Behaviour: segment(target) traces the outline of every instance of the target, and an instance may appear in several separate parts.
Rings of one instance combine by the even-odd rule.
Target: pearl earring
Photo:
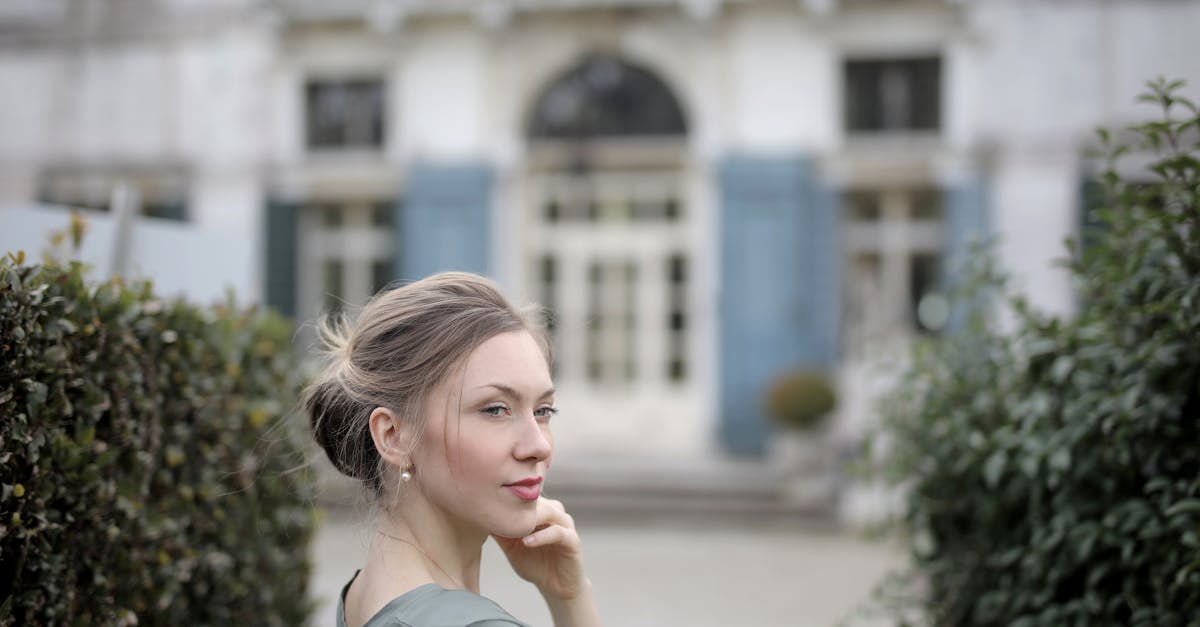
[[[412,479],[412,474],[410,470],[406,469],[401,472],[400,477],[401,481],[407,483]]]

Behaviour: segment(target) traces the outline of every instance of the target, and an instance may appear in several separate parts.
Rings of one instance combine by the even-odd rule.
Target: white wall
[[[760,154],[811,152],[827,149],[839,134],[840,113],[834,109],[836,101],[834,90],[840,83],[836,77],[837,59],[829,38],[818,30],[818,25],[804,18],[795,10],[772,10],[738,14],[729,25],[724,58],[724,83],[728,117],[723,121],[729,130],[724,148],[726,152]]]
[[[1184,79],[1189,83],[1182,92],[1195,102],[1200,102],[1200,40],[1196,37],[1200,28],[1200,1],[1150,3],[1128,0],[1111,8],[1111,15],[1105,18],[1115,40],[1113,50],[1107,55],[1114,67],[1110,81],[1111,91],[1115,96],[1115,117],[1125,120],[1139,120],[1145,117],[1146,107],[1134,103],[1132,95],[1141,92],[1145,81],[1160,75],[1170,78]]]
[[[254,264],[252,243],[248,234],[242,232],[200,229],[175,221],[140,217],[135,218],[129,238],[128,267],[123,276],[152,279],[157,294],[163,297],[183,297],[200,304],[224,302],[227,290],[232,289],[241,305],[257,301],[256,292],[246,269]],[[68,229],[71,214],[66,208],[42,205],[0,206],[0,255],[24,249],[28,263],[37,263],[48,246],[48,234]],[[77,259],[92,266],[91,278],[101,280],[110,275],[117,234],[114,215],[98,212],[82,212],[86,220],[87,230]]]
[[[472,21],[435,25],[412,34],[404,49],[406,53],[402,61],[400,116],[398,121],[399,139],[402,155],[409,160],[468,161],[486,157],[490,152],[485,134],[486,110],[493,94],[487,92],[487,45],[484,35]]]
[[[1067,255],[1063,239],[1076,233],[1076,207],[1081,178],[1077,149],[1069,144],[1056,150],[1044,146],[1033,150],[1009,149],[998,155],[992,175],[990,199],[995,210],[991,226],[1000,239],[998,253],[1001,264],[1012,275],[1013,287],[1028,295],[1032,304],[1049,313],[1068,314],[1074,309],[1075,296],[1068,272],[1054,263]]]
[[[988,140],[1029,142],[1057,136],[1087,141],[1096,125],[1143,118],[1147,110],[1134,102],[1145,81],[1160,75],[1186,79],[1191,83],[1183,92],[1194,98],[1200,97],[1200,50],[1195,35],[1200,19],[1200,2],[1143,2],[1127,1],[1104,3],[1076,2],[1040,3],[1008,2],[979,3],[972,18],[980,50],[981,126]]]

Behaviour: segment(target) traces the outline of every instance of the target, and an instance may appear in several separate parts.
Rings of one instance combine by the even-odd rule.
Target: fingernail
[[[527,536],[523,538],[523,543],[526,545],[532,545],[535,541],[534,537],[530,536]]]

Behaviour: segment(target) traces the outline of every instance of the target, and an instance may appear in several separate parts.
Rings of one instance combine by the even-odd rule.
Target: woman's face
[[[504,333],[490,338],[468,355],[460,377],[453,374],[434,391],[428,406],[430,411],[419,448],[413,460],[421,492],[433,506],[471,528],[505,537],[521,537],[534,530],[537,499],[552,456],[553,446],[549,423],[554,410],[554,392],[545,358],[533,337],[526,331]]]

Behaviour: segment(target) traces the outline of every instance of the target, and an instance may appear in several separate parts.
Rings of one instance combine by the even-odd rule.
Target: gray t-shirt
[[[433,583],[417,587],[392,600],[366,622],[366,627],[530,627],[509,614],[493,601],[466,590],[446,589]],[[343,587],[338,601],[336,627],[346,627],[344,612],[345,597],[353,579]]]

